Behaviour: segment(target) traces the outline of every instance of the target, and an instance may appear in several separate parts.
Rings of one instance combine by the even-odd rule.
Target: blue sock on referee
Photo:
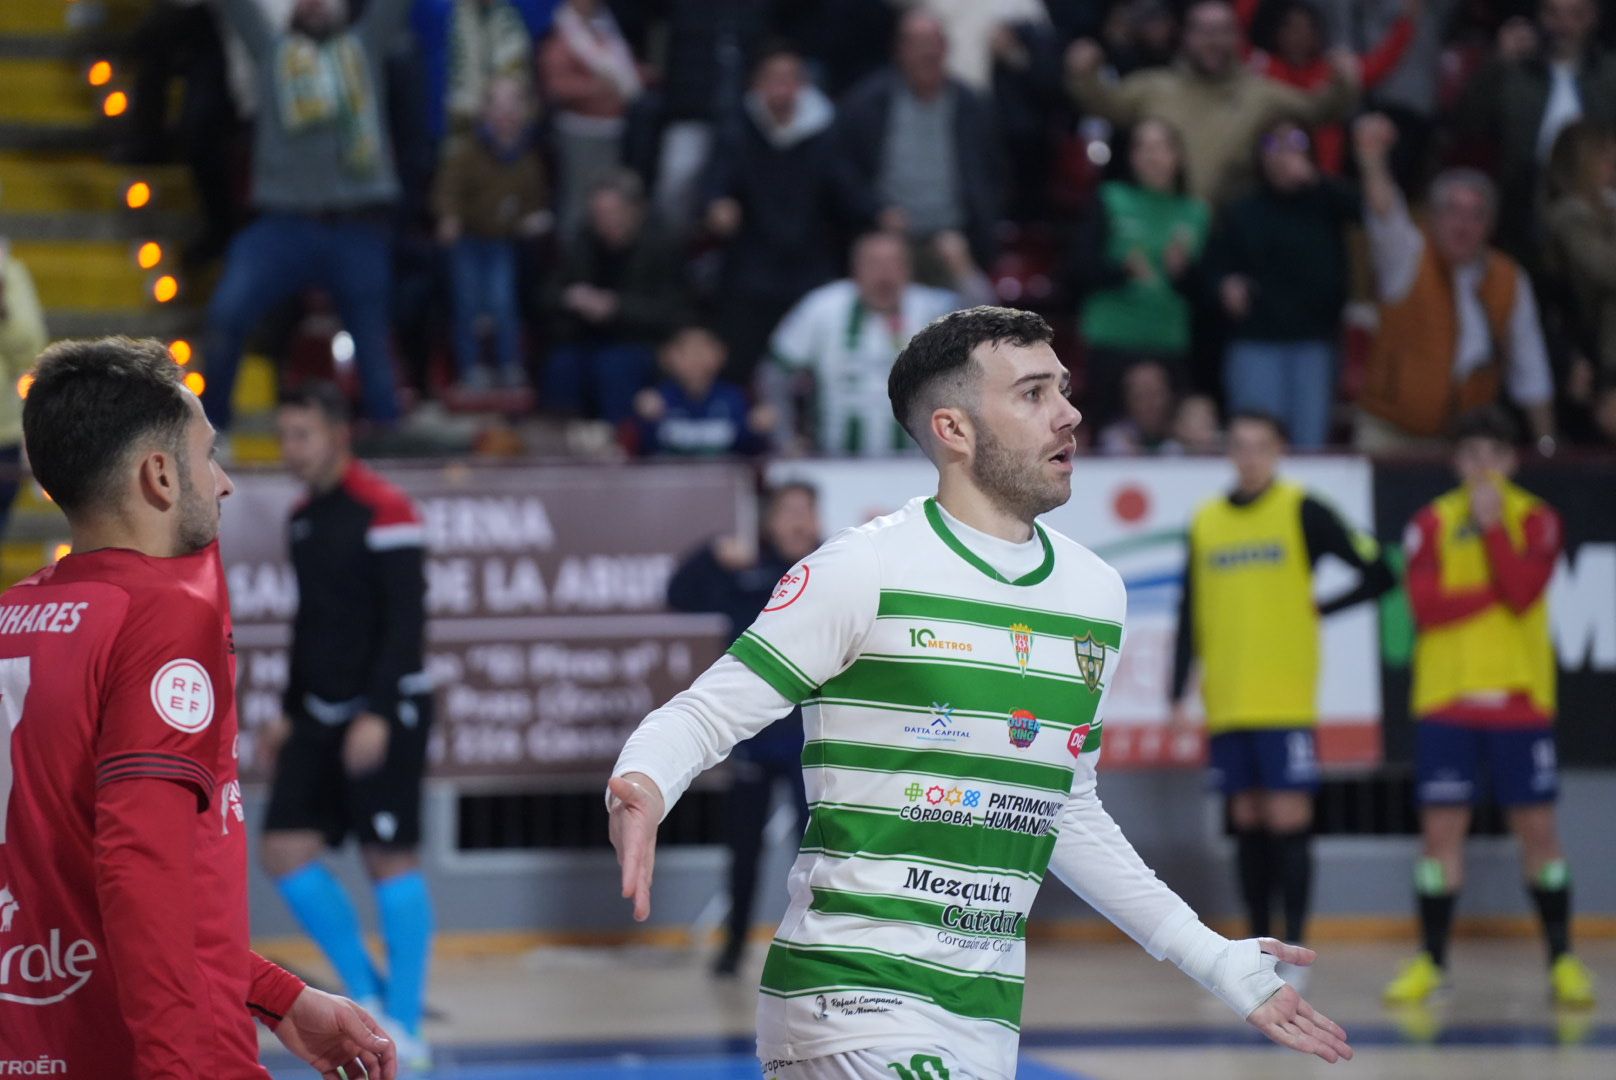
[[[357,1000],[379,997],[381,989],[363,940],[356,911],[340,883],[322,862],[314,861],[276,881],[277,889],[304,929],[323,951],[341,979],[349,996]]]
[[[418,1035],[422,1016],[425,984],[433,931],[433,913],[425,879],[418,869],[378,882],[375,889],[380,922],[388,956],[388,977],[384,995],[384,1004],[388,1016],[402,1024],[409,1034]]]

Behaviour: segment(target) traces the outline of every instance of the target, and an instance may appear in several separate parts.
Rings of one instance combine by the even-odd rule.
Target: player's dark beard
[[[979,488],[1002,509],[1019,519],[1030,523],[1037,517],[1064,504],[1070,497],[1070,487],[1046,479],[1036,463],[1030,463],[1007,448],[978,417],[973,417],[978,434],[977,447],[971,466],[972,475]]]
[[[188,455],[183,449],[179,457],[179,477],[180,495],[178,507],[178,540],[182,554],[191,554],[204,548],[216,539],[218,523],[216,506],[210,506],[206,496],[189,480]]]

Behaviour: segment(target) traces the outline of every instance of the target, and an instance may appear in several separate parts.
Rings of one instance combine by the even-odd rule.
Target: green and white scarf
[[[349,172],[364,177],[375,173],[381,164],[381,124],[366,53],[354,34],[344,33],[321,41],[296,33],[282,39],[276,55],[276,95],[282,125],[289,134],[298,134],[330,125],[339,126],[344,146],[343,165]]]

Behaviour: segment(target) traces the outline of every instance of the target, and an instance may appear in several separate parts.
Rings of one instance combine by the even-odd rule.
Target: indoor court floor
[[[1357,1052],[1354,1062],[1333,1066],[1270,1047],[1170,965],[1157,964],[1133,945],[1034,943],[1030,957],[1019,1080],[1285,1080],[1328,1076],[1359,1080],[1616,1080],[1616,941],[1590,941],[1577,950],[1599,977],[1604,1000],[1593,1011],[1559,1012],[1548,1004],[1540,944],[1534,939],[1459,940],[1450,961],[1455,985],[1444,1000],[1423,1011],[1394,1013],[1378,1004],[1379,989],[1407,955],[1407,947],[1353,942],[1325,943],[1306,996],[1347,1029]],[[636,947],[613,949],[543,949],[523,954],[446,960],[434,970],[428,1035],[439,1051],[435,1080],[758,1080],[751,1035],[755,982],[763,954],[759,946],[738,980],[716,981],[706,973],[706,953]],[[277,1080],[310,1075],[271,1055]]]

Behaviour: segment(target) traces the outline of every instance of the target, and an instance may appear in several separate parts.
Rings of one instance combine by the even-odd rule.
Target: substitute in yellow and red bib
[[[1227,800],[1235,834],[1239,885],[1254,935],[1268,935],[1272,897],[1281,896],[1287,940],[1303,939],[1312,875],[1311,840],[1314,795],[1319,779],[1315,742],[1321,618],[1386,592],[1395,582],[1375,540],[1351,528],[1325,502],[1277,472],[1287,439],[1280,423],[1264,413],[1236,413],[1229,422],[1230,457],[1238,476],[1233,490],[1202,503],[1191,520],[1171,690],[1174,728],[1188,725],[1184,705],[1192,663],[1198,662],[1212,771]],[[1318,602],[1313,589],[1314,565],[1329,554],[1358,572],[1358,584],[1340,595]]]
[[[1384,991],[1390,1003],[1420,1002],[1443,985],[1451,916],[1463,875],[1463,847],[1475,801],[1488,795],[1501,806],[1520,844],[1528,888],[1540,913],[1548,946],[1552,992],[1562,1005],[1592,1004],[1591,978],[1569,951],[1570,878],[1557,835],[1554,806],[1558,785],[1553,725],[1556,708],[1556,665],[1548,618],[1548,585],[1562,545],[1560,518],[1551,506],[1513,482],[1517,433],[1508,415],[1494,407],[1465,415],[1458,424],[1454,464],[1462,483],[1418,512],[1406,530],[1407,589],[1417,629],[1413,666],[1412,711],[1417,721],[1416,770],[1424,849],[1415,873],[1424,949]]]

